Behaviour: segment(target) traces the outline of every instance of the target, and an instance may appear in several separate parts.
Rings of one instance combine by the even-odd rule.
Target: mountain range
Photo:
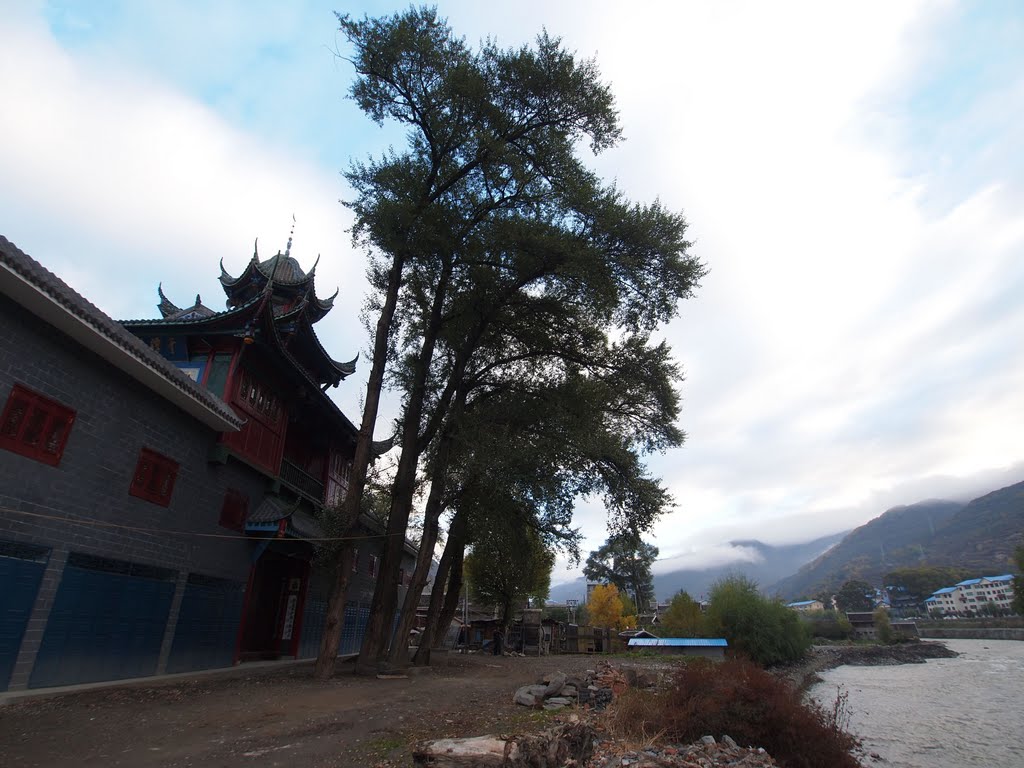
[[[833,591],[848,579],[860,579],[881,587],[885,575],[896,568],[919,566],[959,566],[979,575],[996,575],[1012,571],[1014,547],[1024,544],[1024,481],[989,493],[967,503],[951,501],[931,500],[893,508],[851,532],[832,549],[802,567],[794,574],[771,585],[767,591],[791,599],[810,597],[822,591]]]
[[[732,541],[729,545],[754,550],[756,562],[741,562],[700,570],[678,570],[654,575],[655,592],[660,601],[666,601],[682,589],[697,599],[706,594],[714,581],[731,574],[741,574],[759,583],[766,593],[790,600],[812,597],[824,591],[833,592],[847,580],[860,579],[881,587],[886,574],[897,568],[920,566],[958,566],[978,575],[996,575],[1014,571],[1013,554],[1016,547],[1024,544],[1024,481],[985,494],[967,502],[935,499],[892,508],[858,528],[797,545],[771,546],[756,540]],[[551,587],[551,600],[561,602],[568,598],[585,599],[585,579],[580,579]]]
[[[755,540],[740,540],[729,542],[730,546],[752,550],[755,560],[751,562],[740,562],[704,569],[686,569],[654,574],[655,593],[660,601],[667,601],[679,591],[684,590],[697,599],[706,594],[714,582],[728,575],[741,574],[763,585],[774,582],[820,555],[841,540],[847,532],[840,532],[808,542],[790,545],[774,546]],[[552,601],[561,602],[568,598],[583,599],[586,593],[585,580],[581,578],[573,581],[553,586],[550,595]]]

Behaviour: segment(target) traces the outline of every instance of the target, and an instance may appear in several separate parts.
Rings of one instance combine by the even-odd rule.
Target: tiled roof
[[[187,411],[189,401],[197,404],[214,416],[220,431],[238,430],[245,422],[227,404],[193,381],[173,364],[164,358],[82,296],[54,274],[19,249],[4,237],[0,235],[0,265],[43,296],[62,310],[77,320],[74,334],[57,323],[67,322],[66,315],[56,311],[51,312],[49,317],[43,316],[33,307],[26,308],[67,333],[85,346],[97,336],[114,345],[118,352],[111,361],[124,364],[120,367],[149,388],[154,389],[154,377],[148,376],[149,382],[139,378],[136,367],[125,363],[132,358],[157,376],[188,399],[168,398]],[[11,282],[11,291],[24,289]],[[15,301],[23,303],[18,296],[12,295]],[[22,298],[36,299],[27,293]],[[155,390],[166,398],[168,393]],[[0,288],[4,288],[4,281],[0,281]],[[87,334],[78,334],[83,329]]]

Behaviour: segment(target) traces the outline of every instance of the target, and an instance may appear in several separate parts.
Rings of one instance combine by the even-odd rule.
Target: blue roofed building
[[[824,611],[824,606],[822,602],[818,600],[805,600],[803,601],[799,601],[787,603],[785,607],[801,612]]]
[[[930,614],[941,616],[962,617],[983,614],[1010,612],[1014,594],[1013,576],[1009,574],[995,576],[985,576],[964,580],[951,587],[945,587],[934,592],[924,603]]]
[[[636,651],[646,651],[668,655],[678,655],[699,656],[716,659],[723,659],[728,643],[725,638],[646,638],[634,637],[628,641],[628,649]]]

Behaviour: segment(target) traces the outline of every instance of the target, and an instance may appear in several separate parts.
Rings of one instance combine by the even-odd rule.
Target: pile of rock
[[[603,710],[626,685],[625,680],[603,670],[600,674],[594,670],[586,670],[581,676],[568,676],[564,673],[560,672],[545,676],[539,683],[520,687],[513,695],[513,702],[520,705],[551,710],[556,710],[571,706],[583,706],[593,710]]]
[[[746,748],[738,746],[734,740],[726,735],[719,741],[709,735],[702,737],[701,741],[688,745],[666,745],[635,751],[621,752],[613,741],[596,743],[595,751],[586,765],[592,768],[617,768],[621,767],[636,768],[719,768],[727,766],[731,768],[772,768],[778,764],[762,748]]]

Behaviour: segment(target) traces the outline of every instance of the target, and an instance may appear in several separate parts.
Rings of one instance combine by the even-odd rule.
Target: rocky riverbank
[[[959,655],[944,644],[922,641],[890,645],[813,646],[806,658],[797,664],[776,668],[776,672],[802,690],[819,681],[819,672],[844,665],[859,666],[882,666],[923,663],[930,659],[951,658]]]

